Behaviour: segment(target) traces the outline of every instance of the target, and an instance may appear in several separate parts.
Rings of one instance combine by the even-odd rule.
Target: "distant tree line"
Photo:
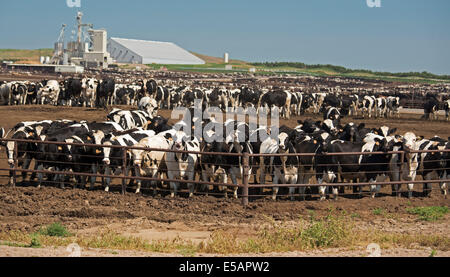
[[[424,78],[446,80],[450,80],[450,75],[438,75],[430,73],[425,71],[421,72],[408,72],[400,73],[382,72],[378,72],[369,70],[359,69],[351,69],[340,66],[333,65],[327,64],[314,64],[310,65],[300,62],[258,62],[256,63],[251,63],[251,65],[256,66],[260,66],[272,68],[284,67],[288,67],[302,69],[317,69],[330,70],[339,73],[343,74],[354,73],[365,73],[380,76],[408,77],[419,77]]]

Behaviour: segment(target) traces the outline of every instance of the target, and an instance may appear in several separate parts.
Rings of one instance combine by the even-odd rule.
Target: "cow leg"
[[[37,189],[38,188],[40,188],[42,183],[43,178],[43,174],[44,173],[41,172],[37,173],[38,183]],[[42,171],[44,169],[42,164],[39,164],[37,168],[38,171]]]
[[[202,171],[201,175],[202,177],[202,181],[205,182],[210,182],[210,179],[207,172],[203,171]],[[209,190],[209,186],[207,185],[201,185],[200,188],[201,192],[206,191],[205,195],[208,196]]]
[[[237,195],[238,188],[239,187],[235,186],[232,188],[233,192],[233,198],[236,199],[238,198],[238,193]],[[236,174],[232,174],[231,176],[232,180],[232,183],[235,185],[237,185]]]
[[[273,187],[272,197],[272,201],[273,199],[275,202],[278,193],[279,191],[279,187]],[[277,184],[279,183],[279,179],[280,179],[277,173],[276,172],[273,180],[273,184]]]
[[[60,182],[60,187],[61,189],[65,189],[65,175],[61,174],[57,174],[55,177],[55,180],[58,182]],[[60,169],[57,169],[57,171],[60,171]]]
[[[432,185],[429,183],[423,183],[423,197],[430,197],[430,196],[432,189]],[[432,178],[431,174],[427,174],[424,179],[425,180],[431,180]]]
[[[36,177],[36,173],[34,171],[31,175],[29,181],[30,179],[30,182],[34,181]],[[38,163],[36,162],[35,161],[34,170],[37,170],[38,168]]]
[[[326,199],[326,189],[327,187],[322,185],[323,184],[323,178],[319,178],[317,179],[319,186],[320,184],[319,189],[320,201],[322,201]]]
[[[429,183],[423,183],[423,197],[430,197],[431,192],[432,188],[432,185]]]
[[[137,194],[140,193],[141,186],[142,180],[138,179],[136,180],[137,186],[135,193]],[[140,170],[140,166],[138,165],[136,165],[134,169],[135,171],[135,176],[139,178],[140,176],[141,178]]]
[[[108,192],[109,191],[109,187],[111,182],[111,177],[105,177],[105,192]],[[105,175],[111,175],[111,167],[106,165],[105,168]]]
[[[187,183],[187,185],[189,192],[189,198],[193,197],[194,193],[195,184],[193,183]],[[195,174],[194,169],[191,169],[193,170],[188,173],[188,180],[193,181],[191,180],[195,180]]]
[[[293,201],[295,200],[294,193],[295,195],[296,188],[294,187],[289,187],[289,190],[290,200]]]
[[[395,170],[390,169],[393,171],[391,176],[390,177],[390,181],[399,181],[400,179],[400,170],[398,169],[393,169]],[[392,196],[400,197],[400,184],[393,184],[392,186],[391,184],[392,192]]]
[[[170,182],[171,198],[175,198],[173,197],[177,194],[178,188],[178,183],[176,182]]]
[[[306,184],[307,181],[306,174],[302,172],[302,173],[299,174],[299,177],[297,181],[298,184]],[[305,199],[306,186],[302,186],[298,188],[299,193],[300,197],[300,199],[304,201]]]
[[[122,195],[125,195],[126,191],[126,180],[124,177],[122,180],[122,192],[121,190]],[[129,169],[127,165],[124,169],[122,166],[123,173],[126,178],[128,175],[128,173]]]
[[[411,183],[407,185],[408,187],[408,198],[412,198],[412,193],[414,188],[414,184],[412,183]]]

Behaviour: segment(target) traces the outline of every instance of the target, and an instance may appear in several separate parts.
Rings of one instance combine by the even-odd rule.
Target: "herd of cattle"
[[[179,106],[192,107],[195,99],[200,99],[209,106],[216,106],[223,109],[230,108],[234,110],[240,107],[252,107],[256,109],[278,107],[283,117],[289,119],[291,115],[301,115],[307,111],[318,113],[329,107],[335,107],[341,117],[348,115],[370,117],[388,117],[399,116],[400,101],[405,95],[397,93],[369,93],[362,91],[355,93],[323,92],[319,91],[312,93],[298,89],[289,89],[273,87],[260,89],[246,86],[234,87],[217,86],[165,85],[158,85],[154,79],[142,79],[129,83],[116,83],[115,78],[107,77],[100,80],[85,77],[81,79],[69,78],[62,81],[48,80],[38,82],[22,81],[0,82],[0,104],[16,105],[23,104],[45,104],[75,106],[100,107],[105,108],[109,105],[131,105],[138,106],[141,100],[145,99],[143,104],[156,111],[160,108],[172,109]],[[423,106],[425,118],[437,119],[437,113],[441,105],[445,111],[446,119],[450,121],[450,99],[439,100],[437,95],[431,93],[426,95]]]
[[[89,179],[91,189],[97,181],[93,174],[105,174],[101,181],[108,192],[113,175],[123,174],[127,176],[155,178],[149,182],[156,194],[158,185],[168,185],[157,181],[167,176],[172,197],[176,195],[183,180],[191,181],[187,183],[190,197],[196,191],[209,192],[209,186],[195,184],[196,180],[225,184],[219,188],[226,195],[230,188],[235,198],[238,194],[238,186],[231,186],[228,180],[235,185],[247,175],[249,181],[265,185],[270,175],[273,186],[272,198],[276,199],[278,192],[277,184],[318,184],[318,192],[322,201],[328,193],[336,198],[343,189],[332,185],[345,180],[349,182],[370,182],[370,194],[374,198],[381,188],[377,183],[388,178],[392,181],[415,181],[419,174],[425,180],[439,180],[442,193],[447,194],[447,179],[450,175],[450,144],[447,139],[436,137],[426,139],[409,132],[401,135],[389,127],[366,128],[365,124],[339,124],[347,106],[349,113],[356,114],[360,106],[364,113],[370,113],[371,104],[378,107],[379,100],[362,97],[362,107],[349,95],[349,105],[343,104],[345,97],[337,95],[306,95],[274,90],[262,94],[247,88],[237,91],[224,91],[216,88],[210,91],[190,90],[181,87],[173,90],[178,93],[183,92],[180,102],[174,100],[171,90],[158,86],[152,80],[145,83],[145,89],[142,98],[131,97],[126,100],[137,102],[139,109],[133,110],[114,109],[108,113],[104,122],[52,120],[20,122],[7,132],[1,128],[1,144],[6,150],[8,162],[11,168],[17,166],[28,170],[33,160],[35,172],[29,178],[34,181],[37,177],[37,184],[56,183],[62,186],[71,182],[84,188]],[[295,128],[281,126],[276,137],[267,136],[273,129],[263,125],[252,131],[247,123],[231,120],[222,123],[216,122],[212,118],[182,120],[173,125],[169,124],[167,119],[157,115],[159,107],[171,108],[179,104],[191,105],[195,99],[203,100],[202,109],[208,106],[231,107],[249,107],[258,103],[259,107],[280,107],[287,118],[291,112],[302,113],[306,97],[313,107],[322,110],[324,117],[322,121],[304,120]],[[114,81],[107,79],[98,83],[96,98],[85,98],[85,80],[79,83],[84,102],[88,105],[115,103],[119,94],[113,97],[112,92],[116,92]],[[222,127],[223,139],[211,141],[186,126],[204,126],[213,123],[215,129],[205,134],[212,137]],[[398,101],[395,96],[385,97],[384,109],[376,109],[375,116],[384,116],[397,111]],[[42,92],[36,101],[56,103],[59,98]],[[290,187],[289,195],[293,200],[296,189],[303,200],[308,187]],[[243,166],[243,153],[266,155],[262,156],[250,156],[248,168]],[[57,84],[49,81],[44,87],[46,93],[53,92]],[[393,195],[400,195],[400,183],[391,186]],[[130,177],[137,186],[136,193],[140,193],[142,180]],[[424,196],[431,193],[431,184],[425,183],[423,187]],[[412,196],[414,182],[407,185],[408,197]],[[10,170],[10,184],[15,183],[15,173]],[[266,133],[265,139],[253,140],[251,138]],[[360,186],[354,186],[354,193],[361,193]],[[122,178],[122,193],[128,184]],[[68,89],[64,98],[68,101],[77,100],[67,96]],[[27,171],[22,171],[23,181],[27,178]],[[324,96],[322,103],[315,98]],[[430,150],[418,154],[416,150]],[[340,155],[345,152],[357,154]],[[90,177],[80,174],[89,173]]]

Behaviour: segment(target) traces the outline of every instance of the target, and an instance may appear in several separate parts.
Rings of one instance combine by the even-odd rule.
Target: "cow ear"
[[[397,129],[398,128],[394,128],[390,130],[388,134],[389,135],[396,133]]]
[[[169,133],[167,133],[164,137],[168,140],[173,140],[172,135]]]
[[[365,123],[362,123],[358,125],[357,129],[360,130],[364,128],[365,128]]]
[[[303,121],[301,120],[297,120],[298,125],[299,124],[303,124]]]

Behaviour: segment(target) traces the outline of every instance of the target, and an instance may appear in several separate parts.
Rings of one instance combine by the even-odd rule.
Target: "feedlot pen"
[[[263,157],[284,156],[317,156],[317,154],[308,153],[286,154],[210,153],[169,150],[162,151],[185,153],[196,155],[221,155],[238,156],[244,171],[243,178],[237,180],[237,184],[233,184],[229,181],[225,183],[201,181],[201,170],[196,170],[195,180],[167,179],[166,169],[162,168],[158,171],[159,175],[154,178],[146,177],[139,177],[134,174],[134,166],[127,153],[132,150],[161,151],[163,150],[157,149],[104,145],[36,141],[3,139],[4,143],[11,141],[15,141],[14,165],[7,165],[7,155],[3,146],[0,152],[0,183],[15,186],[37,186],[37,178],[29,182],[30,174],[44,174],[43,185],[59,187],[61,183],[71,186],[78,182],[71,177],[81,176],[88,177],[88,185],[90,177],[96,178],[96,189],[105,178],[112,178],[112,188],[120,186],[122,180],[127,186],[129,191],[135,185],[129,186],[129,182],[134,183],[139,180],[144,181],[158,181],[158,193],[163,196],[171,192],[168,182],[176,182],[184,184],[194,184],[197,188],[195,194],[208,194],[224,198],[224,192],[217,189],[227,187],[229,192],[233,188],[238,187],[238,196],[245,207],[251,200],[271,195],[274,187],[286,188],[291,187],[310,187],[304,194],[294,194],[294,196],[305,196],[309,199],[317,199],[318,194],[316,190],[319,186],[313,172],[309,172],[312,181],[308,184],[272,184],[273,172],[269,172],[264,181],[259,180],[259,163],[250,162]],[[17,157],[17,145],[24,142],[30,142],[38,144],[53,144],[59,146],[65,146],[70,145],[74,147],[81,146],[101,148],[107,147],[122,149],[124,154],[118,167],[128,167],[129,171],[123,171],[118,175],[110,175],[104,174],[105,165],[99,163],[98,172],[75,171],[67,169],[79,164],[72,163],[67,158],[65,153],[57,153],[61,156],[60,163],[65,165],[66,169],[54,170],[38,170],[34,169],[35,160],[27,170],[18,166],[21,159]],[[358,186],[363,188],[363,194],[368,194],[367,188],[371,185],[387,185],[376,197],[391,193],[390,185],[402,184],[401,193],[407,192],[406,185],[412,183],[416,184],[413,196],[421,196],[423,190],[421,184],[433,184],[427,190],[433,193],[440,193],[439,184],[444,182],[449,183],[450,179],[436,179],[423,181],[419,176],[415,181],[385,181],[373,183],[365,182],[347,182],[338,178],[338,183],[326,184],[341,188],[339,196],[354,197],[359,193],[349,192],[348,188]],[[326,156],[339,155],[362,155],[399,154],[402,161],[406,152],[401,151],[393,152],[369,152],[333,153],[321,154]],[[200,185],[216,188],[208,192],[199,190]],[[143,185],[142,189],[146,195],[154,189]],[[438,152],[435,150],[423,150],[419,151],[411,151],[411,153],[421,153]],[[289,195],[281,189],[277,197],[285,198]],[[185,196],[187,191],[185,186],[181,186],[181,197]],[[421,175],[422,168],[417,168],[417,176]],[[22,173],[27,175],[26,181],[22,181]],[[58,180],[54,178],[58,175],[64,177]],[[439,152],[449,152],[450,150],[439,150]],[[388,174],[391,172],[383,171],[382,173]],[[249,174],[245,173],[251,169]],[[442,171],[448,168],[441,168]]]

